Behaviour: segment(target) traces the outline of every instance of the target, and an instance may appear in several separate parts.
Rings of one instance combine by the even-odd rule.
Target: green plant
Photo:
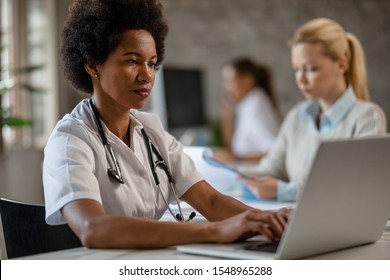
[[[209,121],[209,128],[211,132],[211,139],[209,145],[213,146],[214,147],[222,147],[224,146],[222,134],[221,124],[219,120]]]
[[[26,82],[19,78],[26,76],[26,80],[28,81],[27,77],[34,72],[43,68],[43,65],[33,65],[21,68],[12,68],[5,65],[0,65],[0,154],[2,154],[4,150],[4,146],[3,129],[6,126],[17,128],[29,127],[33,124],[31,119],[21,117],[13,114],[12,107],[4,105],[3,100],[3,96],[6,94],[12,94],[12,92],[16,90],[21,91],[32,94],[41,93],[45,92],[45,89],[31,85],[33,84]],[[7,79],[3,79],[4,73],[7,71],[9,74]],[[0,46],[0,54],[3,52],[4,48],[3,46]]]

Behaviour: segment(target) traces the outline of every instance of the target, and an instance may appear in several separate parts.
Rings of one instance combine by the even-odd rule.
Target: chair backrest
[[[13,258],[71,248],[82,246],[80,241],[67,224],[54,226],[48,225],[45,221],[45,209],[44,205],[27,203],[0,198],[0,210],[7,253],[8,258]]]

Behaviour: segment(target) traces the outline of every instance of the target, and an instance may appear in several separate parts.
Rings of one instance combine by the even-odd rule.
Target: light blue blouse
[[[316,127],[321,134],[325,134],[330,132],[338,126],[346,117],[351,109],[357,102],[357,98],[351,86],[350,85],[343,94],[325,113],[321,120],[320,119],[319,127],[317,127],[317,118],[320,112],[320,105],[318,100],[310,100],[305,103],[302,108],[301,113],[301,121],[305,122],[309,122]],[[280,201],[295,201],[297,194],[297,187],[296,183],[292,181],[288,182],[285,182],[281,180],[278,180],[277,187],[277,199]]]

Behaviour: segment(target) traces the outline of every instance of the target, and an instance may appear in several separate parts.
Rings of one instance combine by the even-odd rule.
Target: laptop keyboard
[[[258,251],[274,253],[277,251],[278,243],[258,243],[250,245],[249,245],[243,248],[246,250],[254,251]]]

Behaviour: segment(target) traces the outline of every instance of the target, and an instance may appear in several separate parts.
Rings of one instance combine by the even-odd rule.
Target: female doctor
[[[232,198],[219,193],[208,184],[196,170],[192,160],[182,151],[182,145],[172,136],[164,130],[158,118],[153,114],[137,111],[142,108],[150,95],[155,79],[155,74],[164,57],[164,43],[168,30],[160,2],[156,0],[94,0],[76,0],[71,7],[69,17],[64,27],[61,53],[65,76],[76,90],[91,94],[91,98],[84,99],[73,110],[59,121],[51,135],[45,148],[43,175],[47,223],[55,225],[67,223],[80,239],[84,246],[98,248],[154,248],[194,242],[232,242],[261,234],[273,241],[282,235],[287,216],[286,212],[269,212],[251,208]],[[168,203],[177,202],[179,198],[192,206],[207,219],[210,223],[187,223],[193,216],[185,216],[180,210],[178,215],[172,214],[177,221],[173,222],[158,221],[169,207]]]

